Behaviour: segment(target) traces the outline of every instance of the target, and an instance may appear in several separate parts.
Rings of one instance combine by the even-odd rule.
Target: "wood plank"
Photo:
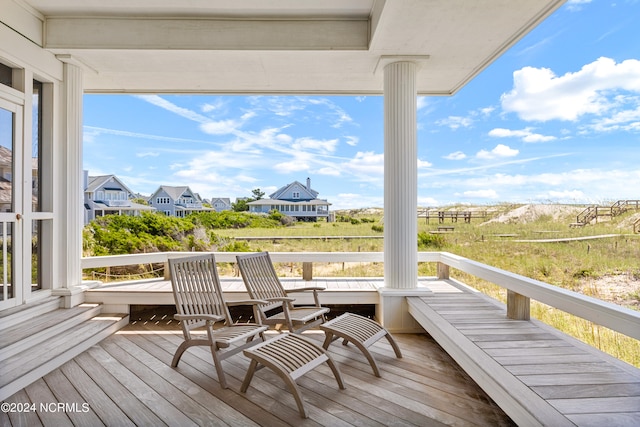
[[[607,396],[611,397],[622,396],[640,396],[640,382],[630,383],[600,384],[596,385],[590,384],[585,385],[581,384],[540,386],[533,386],[532,389],[541,396],[546,399],[561,398],[573,398],[594,397]]]
[[[514,375],[520,376],[525,375],[556,374],[583,373],[610,372],[616,372],[617,368],[603,362],[599,362],[595,363],[567,363],[549,364],[511,365],[506,368]]]
[[[261,410],[243,398],[234,394],[230,395],[227,391],[221,389],[217,383],[206,378],[198,378],[198,381],[192,381],[185,371],[187,368],[181,364],[179,368],[175,369],[170,367],[173,354],[157,344],[156,340],[150,340],[148,336],[136,334],[126,334],[125,338],[148,354],[144,356],[144,363],[186,393],[193,399],[215,413],[231,425],[245,426],[254,425],[253,420],[259,420],[264,425],[278,425],[279,420],[271,415]]]
[[[89,376],[78,364],[74,359],[61,367],[60,371],[69,378],[75,388],[86,402],[89,403],[90,407],[102,421],[106,425],[117,427],[125,427],[134,426],[134,424],[120,408]]]
[[[38,406],[30,406],[29,410],[5,412],[1,411],[4,419],[0,420],[0,425],[24,426],[27,427],[38,427],[43,425],[37,414]],[[31,404],[33,403],[24,389],[5,399],[5,402],[13,404]]]
[[[110,355],[121,363],[149,388],[160,395],[166,400],[167,404],[179,409],[182,414],[187,416],[191,421],[198,425],[206,424],[222,426],[227,424],[213,412],[209,411],[206,407],[193,400],[188,394],[177,388],[163,375],[156,373],[146,364],[154,361],[146,356],[145,363],[142,363],[119,345],[112,340],[107,339],[101,343],[101,347],[107,351]],[[132,346],[128,345],[125,340],[118,340],[118,342],[125,345],[131,351],[136,351]],[[176,418],[176,422],[184,422]]]
[[[546,348],[555,347],[571,347],[573,346],[569,343],[555,337],[551,339],[540,339],[535,341],[523,340],[497,341],[476,342],[475,344],[480,348],[485,349],[499,349],[501,348],[506,349],[510,348],[519,349]]]
[[[522,375],[517,377],[522,381],[531,387],[549,385],[572,385],[587,384],[595,386],[599,384],[614,384],[637,383],[637,379],[630,377],[623,372],[619,371],[615,372],[581,373],[575,374],[553,375]]]
[[[43,378],[55,396],[55,400],[48,402],[41,402],[48,406],[54,410],[66,413],[69,418],[74,425],[100,426],[104,424],[84,399],[78,392],[61,370],[57,369],[47,375]],[[65,405],[65,409],[59,410],[55,405],[59,403]]]
[[[89,352],[85,352],[74,359],[85,372],[126,415],[135,425],[143,425],[164,426],[167,425],[130,391],[125,385],[121,383],[97,360],[89,354]]]
[[[39,405],[41,403],[46,404],[59,402],[58,400],[49,388],[44,380],[42,378],[27,386],[25,389],[30,401]],[[39,411],[38,414],[43,424],[59,427],[73,426],[72,422],[64,411]]]
[[[600,427],[605,426],[628,427],[636,427],[640,425],[640,412],[634,412],[630,413],[608,414],[572,414],[568,416],[575,424],[584,427]]]
[[[101,346],[96,346],[87,351],[101,364],[106,367],[111,374],[143,403],[162,419],[166,421],[169,425],[192,426],[198,425],[179,411],[159,393],[150,387],[112,356]]]
[[[542,347],[520,348],[492,348],[484,349],[486,353],[494,357],[517,357],[525,354],[530,357],[535,356],[562,355],[568,355],[583,354],[585,352],[572,346],[560,346],[558,347]]]
[[[590,414],[605,413],[619,413],[640,412],[640,396],[631,396],[627,397],[607,397],[571,399],[550,399],[549,402],[564,413],[571,414],[579,414],[586,413]]]
[[[126,335],[121,339],[117,340],[117,345],[137,360],[136,364],[126,363],[130,370],[134,367],[141,371],[149,370],[144,375],[148,377],[152,371],[157,377],[150,377],[154,381],[159,382],[158,377],[164,380],[177,390],[175,395],[183,394],[198,404],[193,410],[205,409],[203,423],[207,420],[218,418],[226,424],[242,426],[257,425],[230,406],[217,399],[212,398],[210,394],[193,383],[185,382],[183,376],[170,366],[169,354],[165,352],[160,354],[165,357],[165,361],[160,360],[137,344],[136,341],[144,345],[147,341]],[[190,403],[177,402],[174,404],[184,410],[190,408]],[[172,401],[177,400],[175,396],[170,394]],[[154,350],[161,352],[157,346]],[[191,417],[194,421],[201,422]],[[166,387],[163,383],[159,385]]]

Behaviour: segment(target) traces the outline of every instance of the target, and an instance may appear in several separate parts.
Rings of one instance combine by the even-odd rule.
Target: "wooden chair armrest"
[[[323,291],[326,289],[322,287],[304,287],[302,288],[286,289],[285,291],[287,294],[292,293],[300,292],[313,291]]]
[[[294,302],[295,300],[295,298],[285,297],[274,297],[272,298],[267,298],[264,300],[268,303],[279,302]]]
[[[223,316],[203,314],[190,315],[182,314],[175,314],[174,319],[179,321],[186,320],[205,320],[213,323],[223,321],[226,319]]]
[[[227,306],[232,306],[251,305],[257,305],[268,304],[269,302],[270,301],[260,300],[256,300],[250,299],[252,300],[244,300],[232,301],[226,302]]]

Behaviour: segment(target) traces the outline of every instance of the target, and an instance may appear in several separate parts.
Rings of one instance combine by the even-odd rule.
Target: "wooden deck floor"
[[[404,334],[395,335],[405,357],[397,359],[386,340],[379,341],[371,349],[381,368],[382,378],[374,377],[365,358],[353,348],[334,343],[330,349],[342,372],[347,390],[339,390],[326,363],[298,380],[310,417],[307,421],[300,418],[293,398],[280,378],[267,369],[258,370],[246,395],[238,391],[249,363],[243,355],[236,355],[223,363],[231,389],[220,390],[208,349],[195,348],[188,351],[176,369],[170,367],[171,358],[181,339],[181,333],[175,329],[175,322],[157,319],[153,322],[138,322],[127,327],[11,397],[7,402],[35,404],[36,412],[0,413],[0,425],[28,426],[49,425],[63,426],[128,425],[150,426],[229,425],[247,426],[252,425],[278,426],[283,425],[357,425],[361,426],[404,425],[434,426],[447,425],[470,426],[505,426],[514,424],[428,335]],[[323,334],[312,331],[307,334],[322,343]],[[59,402],[67,407],[55,407]]]

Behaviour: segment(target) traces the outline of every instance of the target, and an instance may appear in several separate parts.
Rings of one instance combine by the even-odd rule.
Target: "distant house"
[[[0,212],[11,212],[13,209],[13,173],[13,154],[11,150],[4,146],[0,146]],[[38,190],[37,185],[38,181],[37,177],[38,169],[38,158],[32,158],[32,180],[31,184],[32,198],[32,209],[37,212],[38,200]]]
[[[84,201],[85,213],[84,218],[85,224],[96,218],[110,214],[139,216],[144,211],[151,212],[156,210],[153,207],[133,202],[134,193],[118,178],[114,175],[94,176],[89,176],[85,170],[85,184]]]
[[[213,197],[211,201],[211,205],[213,209],[217,212],[220,212],[233,209],[232,208],[230,198],[217,198]]]
[[[274,210],[303,221],[317,221],[318,218],[330,219],[329,209],[330,203],[326,200],[317,198],[319,193],[312,189],[310,178],[307,178],[306,185],[299,182],[295,181],[282,187],[275,192],[269,195],[269,199],[262,199],[254,201],[248,203],[249,211],[253,213],[267,213]]]
[[[193,212],[213,211],[213,208],[204,207],[200,196],[192,191],[188,186],[161,186],[149,197],[149,204],[167,215],[182,218]]]

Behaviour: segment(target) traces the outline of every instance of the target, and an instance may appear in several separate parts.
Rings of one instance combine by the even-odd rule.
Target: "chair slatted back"
[[[228,308],[225,304],[213,253],[193,256],[183,258],[169,259],[169,262],[173,292],[178,314],[192,315],[205,314],[224,316],[227,324],[231,324],[231,318]],[[185,332],[204,325],[205,321],[188,321],[182,322]]]
[[[249,294],[252,299],[264,300],[270,298],[275,298],[286,297],[287,295],[278,277],[268,252],[257,253],[237,256],[238,266]],[[283,303],[280,302],[272,304],[260,306],[261,311],[265,312],[281,305]]]

